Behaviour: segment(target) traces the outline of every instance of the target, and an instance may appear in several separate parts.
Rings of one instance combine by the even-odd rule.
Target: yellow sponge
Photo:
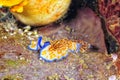
[[[25,24],[29,25],[38,26],[44,25],[54,22],[62,17],[67,11],[71,2],[71,0],[27,0],[27,4],[23,5],[22,4],[23,8],[21,8],[21,4],[19,8],[19,5],[17,5],[13,7],[11,7],[11,11],[15,17]],[[18,11],[17,9],[18,6]]]
[[[22,2],[24,0],[0,0],[0,4],[1,6],[10,7],[18,4]]]

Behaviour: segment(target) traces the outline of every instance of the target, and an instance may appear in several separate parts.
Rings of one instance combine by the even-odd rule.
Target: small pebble
[[[118,55],[116,54],[111,54],[111,56],[113,60],[114,63],[117,59],[118,57]]]
[[[1,38],[6,39],[7,39],[7,36],[4,36]]]
[[[32,35],[33,32],[28,32],[27,35],[30,35],[28,36]]]
[[[25,29],[24,32],[28,32],[31,28],[30,26],[27,26],[23,29]]]
[[[68,26],[66,26],[65,29],[66,30],[70,32],[71,30],[72,29]]]

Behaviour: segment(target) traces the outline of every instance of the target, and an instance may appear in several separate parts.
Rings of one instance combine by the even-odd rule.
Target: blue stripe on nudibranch
[[[38,43],[37,46],[38,44],[41,49],[42,47],[42,39],[41,35],[38,39]]]
[[[43,46],[45,46],[45,45],[43,45],[43,43],[42,43],[42,37],[40,36],[37,41],[37,42],[33,41],[33,44],[31,40],[31,42],[30,45],[28,46],[28,49],[36,51],[39,50],[40,48],[43,48]],[[48,44],[49,42],[46,42]],[[34,44],[35,43],[35,44]],[[34,46],[35,45],[35,46]]]

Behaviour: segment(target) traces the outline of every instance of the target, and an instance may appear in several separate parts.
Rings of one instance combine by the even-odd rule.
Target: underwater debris
[[[2,38],[6,38],[6,36],[7,34],[9,37],[15,36],[13,37],[17,36],[16,37],[20,36],[23,37],[23,36],[27,38],[25,39],[32,40],[36,39],[40,36],[38,36],[38,31],[36,30],[31,31],[31,26],[26,26],[22,28],[17,27],[16,23],[15,25],[15,20],[12,20],[7,22],[9,24],[4,23],[4,22],[0,25],[2,25],[0,28],[0,29],[2,33],[0,35]],[[6,33],[6,35],[5,34],[3,33]],[[4,35],[1,35],[2,34]]]
[[[76,53],[80,52],[83,53],[87,51],[88,49],[92,47],[90,44],[84,41],[80,40],[78,42],[66,39],[63,39],[49,42],[49,41],[43,43],[42,41],[42,37],[39,37],[37,42],[35,41],[31,41],[31,43],[28,47],[28,49],[35,51],[36,51],[40,50],[40,54],[39,58],[47,62],[50,62],[62,60],[62,59],[67,57],[69,53]]]

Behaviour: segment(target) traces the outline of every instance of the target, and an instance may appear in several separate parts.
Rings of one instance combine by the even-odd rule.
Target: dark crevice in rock
[[[98,0],[88,0],[87,2],[87,6],[91,8],[99,17],[101,20],[101,25],[104,35],[105,42],[108,54],[112,53],[116,53],[118,50],[118,46],[119,48],[117,41],[112,37],[114,36],[110,35],[106,27],[106,23],[105,23],[104,19],[100,13],[98,5],[99,5],[98,2]],[[109,0],[105,0],[106,2],[105,3],[109,2],[107,1]]]
[[[8,8],[7,8],[3,7],[5,8],[0,8],[0,22],[4,22],[9,19],[12,18],[12,14],[8,11]],[[3,12],[4,15],[2,15]]]
[[[119,48],[117,41],[112,37],[113,36],[109,34],[106,27],[105,22],[103,18],[101,18],[101,22],[102,26],[101,26],[103,30],[105,37],[104,35],[105,39],[104,37],[106,45],[108,53],[108,54],[115,53],[118,51],[118,46]]]

